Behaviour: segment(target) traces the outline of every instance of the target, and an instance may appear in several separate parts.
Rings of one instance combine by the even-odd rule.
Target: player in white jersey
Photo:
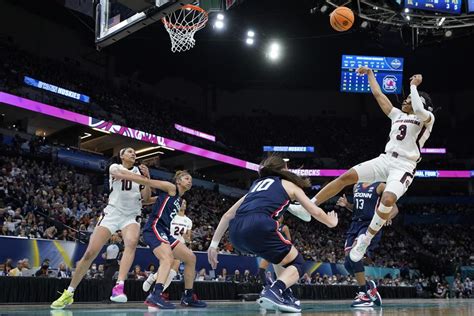
[[[183,199],[179,212],[175,215],[171,222],[170,227],[170,231],[173,237],[180,241],[181,243],[185,244],[190,242],[192,238],[192,220],[185,215],[187,204],[186,200]],[[169,286],[172,280],[176,277],[178,269],[180,264],[180,260],[175,259],[172,266],[169,274],[165,284],[164,283],[163,292]],[[148,292],[153,284],[154,284],[158,276],[158,272],[154,274],[151,274],[143,284],[142,287],[145,292]]]
[[[141,214],[142,200],[149,200],[151,193],[149,185],[140,185],[133,181],[141,181],[148,184],[144,179],[150,179],[149,172],[147,166],[141,165],[138,167],[134,166],[136,158],[135,152],[133,148],[123,148],[119,153],[121,164],[112,164],[109,169],[111,191],[108,203],[90,238],[88,246],[82,258],[77,265],[76,269],[68,289],[64,291],[60,298],[55,301],[51,304],[51,308],[56,309],[61,309],[73,303],[73,293],[86,273],[92,262],[97,256],[99,252],[105,244],[117,230],[121,230],[124,243],[124,250],[120,264],[119,273],[117,284],[113,289],[111,300],[118,302],[127,302],[127,297],[123,291],[124,283],[134,259],[136,247],[138,243],[140,232],[140,225],[136,218]]]
[[[435,119],[432,113],[433,108],[429,94],[422,92],[418,92],[417,87],[422,83],[422,75],[415,75],[410,78],[410,94],[407,99],[403,101],[401,110],[394,107],[390,101],[383,93],[375,78],[373,71],[367,67],[361,67],[356,70],[359,75],[367,75],[372,92],[381,109],[392,121],[391,130],[389,135],[390,139],[385,148],[385,152],[378,157],[355,166],[328,184],[311,200],[319,205],[337,194],[346,186],[361,182],[371,183],[376,182],[385,182],[386,186],[379,205],[365,234],[360,235],[355,245],[350,252],[350,257],[353,262],[357,262],[362,259],[372,239],[389,218],[390,213],[397,200],[406,192],[413,180],[417,164],[419,162],[421,149],[431,133]],[[293,205],[291,208],[301,211],[302,207]]]

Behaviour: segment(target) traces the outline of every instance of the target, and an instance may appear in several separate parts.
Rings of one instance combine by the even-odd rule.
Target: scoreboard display
[[[414,9],[427,10],[447,13],[458,14],[461,12],[462,0],[405,0],[405,7],[408,8]]]
[[[403,58],[397,57],[360,56],[354,55],[342,55],[341,78],[341,92],[370,93],[371,92],[367,76],[358,76],[355,70],[361,66],[366,66],[372,69],[379,84],[384,94],[402,94],[403,66],[404,62]]]

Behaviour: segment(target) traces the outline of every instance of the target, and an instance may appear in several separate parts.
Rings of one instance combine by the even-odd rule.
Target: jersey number
[[[406,137],[407,130],[407,126],[405,125],[400,125],[399,128],[400,133],[396,136],[396,139],[401,141],[402,140]]]
[[[265,191],[273,184],[275,180],[273,179],[266,179],[257,183],[255,187],[251,190],[251,193],[256,192]]]
[[[121,181],[122,185],[122,191],[130,191],[132,188],[132,183],[131,181],[122,179]]]
[[[364,200],[362,199],[355,199],[356,209],[363,209],[364,205]]]
[[[177,235],[183,235],[185,230],[184,226],[180,231],[180,228],[179,227],[175,227],[174,235],[176,236]]]

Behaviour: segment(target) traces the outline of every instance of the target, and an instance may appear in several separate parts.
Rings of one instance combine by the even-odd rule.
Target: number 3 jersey
[[[244,200],[236,212],[236,216],[243,216],[252,213],[262,213],[267,214],[271,217],[276,219],[277,218],[286,211],[290,202],[290,198],[285,190],[279,177],[266,177],[255,180]]]
[[[186,216],[180,216],[178,213],[172,220],[170,226],[170,232],[173,237],[183,243],[185,243],[184,235],[190,230],[192,229],[192,223],[191,219]]]
[[[417,162],[420,157],[420,152],[426,141],[429,137],[433,127],[435,119],[434,115],[430,113],[431,119],[429,123],[425,123],[418,118],[415,114],[407,114],[394,107],[388,115],[392,122],[392,124],[388,142],[385,148],[385,153],[390,153],[395,152],[402,157]]]
[[[130,169],[126,169],[122,164],[112,164],[109,169],[109,180],[110,192],[107,209],[110,211],[116,209],[125,214],[137,216],[141,213],[142,202],[141,189],[144,187],[132,181],[116,179],[112,176],[112,172],[116,170],[127,170],[133,173],[141,175],[139,168],[135,166]]]

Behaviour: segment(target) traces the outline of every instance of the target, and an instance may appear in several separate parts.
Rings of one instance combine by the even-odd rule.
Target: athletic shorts
[[[98,222],[97,225],[109,229],[110,233],[113,234],[117,231],[124,229],[127,225],[133,224],[140,225],[140,221],[141,217],[136,213],[130,214],[126,214],[115,208],[109,205],[104,209],[103,213]]]
[[[279,223],[267,214],[263,213],[253,213],[243,216],[237,216],[229,223],[229,234],[230,240],[233,246],[242,252],[256,255],[274,264],[279,264],[287,255],[290,252],[292,245],[291,241],[285,239],[283,235],[278,231]]]
[[[174,249],[179,242],[170,232],[169,229],[167,229],[158,224],[150,229],[152,230],[147,229],[143,231],[143,238],[146,244],[153,250],[158,247],[162,245],[163,243],[171,245],[171,249]]]
[[[416,168],[416,162],[399,156],[395,157],[390,154],[382,154],[378,157],[367,161],[353,167],[353,168],[357,173],[359,178],[358,182],[372,183],[377,182],[385,182],[386,184],[385,192],[393,192],[397,197],[397,199],[401,198],[413,181]]]
[[[356,240],[360,235],[366,233],[367,230],[370,224],[370,221],[353,221],[350,227],[346,234],[346,239],[344,248],[345,252],[350,251]],[[379,231],[373,238],[366,252],[367,257],[373,259],[373,253],[376,248],[378,248],[382,235],[382,231]]]

